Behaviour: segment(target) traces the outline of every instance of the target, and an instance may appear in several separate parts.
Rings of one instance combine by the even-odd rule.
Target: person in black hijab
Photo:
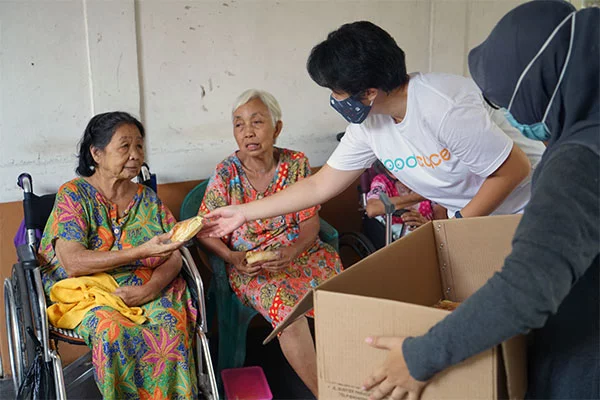
[[[513,248],[502,269],[455,311],[422,336],[413,338],[368,338],[373,346],[390,350],[386,363],[365,381],[365,389],[375,388],[370,399],[379,399],[390,393],[395,400],[403,397],[407,392],[418,398],[427,380],[440,371],[516,335],[529,333],[527,398],[550,399],[596,399],[600,397],[599,291],[600,207],[600,68],[600,8],[590,8],[577,11],[568,2],[553,0],[537,0],[518,6],[502,18],[486,40],[469,53],[469,65],[472,76],[491,106],[503,109],[508,120],[526,136],[547,142],[547,149],[535,173],[531,198],[513,239]]]

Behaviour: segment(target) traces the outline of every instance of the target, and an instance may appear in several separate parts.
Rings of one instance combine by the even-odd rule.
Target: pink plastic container
[[[261,367],[256,366],[248,367],[221,370],[221,375],[223,382],[226,400],[272,400],[272,394],[263,371]]]

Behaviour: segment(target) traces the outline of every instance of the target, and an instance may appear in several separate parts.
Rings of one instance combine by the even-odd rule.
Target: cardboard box
[[[319,399],[367,399],[368,394],[360,389],[361,383],[385,360],[386,352],[366,346],[364,339],[369,336],[415,336],[425,334],[430,327],[447,315],[448,311],[430,308],[442,298],[461,302],[483,285],[502,265],[511,248],[511,241],[521,216],[500,216],[430,222],[404,238],[362,260],[351,268],[316,288],[303,299],[286,319],[265,339],[265,343],[314,305],[319,384]],[[526,387],[525,342],[523,337],[516,337],[495,348],[475,356],[437,375],[423,392],[422,399],[481,399],[524,398]]]

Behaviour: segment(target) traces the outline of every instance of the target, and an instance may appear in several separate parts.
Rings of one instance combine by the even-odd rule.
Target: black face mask
[[[357,95],[350,96],[343,100],[336,100],[331,94],[330,99],[330,105],[350,123],[360,124],[366,119],[371,109],[373,102],[369,105],[364,105]]]

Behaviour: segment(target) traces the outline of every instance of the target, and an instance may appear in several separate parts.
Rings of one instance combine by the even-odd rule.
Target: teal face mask
[[[548,38],[536,55],[526,67],[518,80],[507,109],[502,109],[505,117],[510,124],[521,132],[526,137],[533,140],[546,141],[550,138],[551,134],[545,122],[554,99],[557,93],[566,70],[570,58],[574,35],[575,25],[575,11],[566,17],[555,29]],[[539,57],[547,47],[553,38],[564,24],[570,20],[568,19],[572,19],[570,43],[565,62],[560,75],[558,82],[545,111],[541,122],[527,125],[519,123],[510,112],[514,100],[517,92],[525,76],[533,64]]]
[[[547,141],[551,136],[545,122],[539,122],[531,125],[527,125],[519,123],[509,111],[503,108],[504,115],[507,120],[512,126],[520,131],[523,135],[529,139],[541,141]]]

